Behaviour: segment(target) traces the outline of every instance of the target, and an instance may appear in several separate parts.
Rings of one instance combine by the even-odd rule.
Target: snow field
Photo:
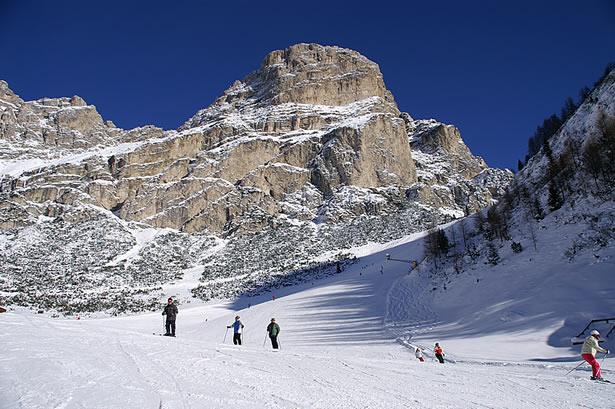
[[[52,319],[23,311],[1,314],[0,408],[353,408],[614,408],[612,385],[591,382],[587,364],[566,376],[580,361],[579,348],[561,341],[588,322],[581,319],[605,311],[614,311],[612,262],[593,263],[590,256],[573,264],[561,262],[547,251],[530,261],[527,251],[494,268],[469,271],[448,282],[432,277],[425,264],[408,274],[409,264],[385,259],[385,251],[394,259],[420,259],[422,243],[418,239],[371,255],[364,246],[360,260],[342,273],[319,281],[284,288],[263,296],[202,304],[182,298],[177,323],[177,339],[152,335],[162,331],[163,318],[160,312],[115,318],[70,320]],[[273,316],[281,326],[280,350],[272,351],[265,329]],[[232,329],[226,329],[238,314],[244,323],[244,346],[232,346]],[[436,341],[444,347],[446,365],[437,364],[430,349]],[[603,376],[613,378],[613,359],[603,360]],[[412,352],[415,344],[424,349],[425,363],[419,363]],[[579,267],[592,279],[578,279]],[[565,232],[554,230],[554,239]],[[549,279],[557,272],[559,280]],[[604,346],[613,349],[611,340]]]

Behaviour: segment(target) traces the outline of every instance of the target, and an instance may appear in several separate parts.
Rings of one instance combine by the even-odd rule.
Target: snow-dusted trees
[[[493,206],[487,212],[487,220],[488,224],[487,237],[497,238],[501,241],[508,240],[509,238],[508,226],[508,222],[505,216],[498,211],[497,207]]]
[[[615,187],[615,117],[609,116],[601,112],[597,122],[598,135],[593,139],[586,142],[582,155],[585,170],[593,179],[596,189],[596,193],[600,195],[611,192]]]
[[[488,251],[487,260],[489,264],[493,265],[497,265],[500,261],[500,257],[497,249],[491,241],[488,245]]]
[[[549,195],[548,202],[550,211],[554,211],[560,209],[564,203],[563,199],[560,194],[560,192],[555,183],[550,183],[548,189]]]
[[[447,255],[448,252],[451,247],[451,244],[446,234],[443,229],[437,228],[432,228],[428,233],[425,239],[424,243],[424,247],[425,257],[433,261],[436,268],[438,268],[438,263],[440,259]]]

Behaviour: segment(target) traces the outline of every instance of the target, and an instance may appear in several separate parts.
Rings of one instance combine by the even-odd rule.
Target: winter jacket
[[[280,328],[278,324],[276,323],[270,323],[267,328],[267,330],[269,334],[270,337],[273,337],[278,335],[280,331]]]
[[[238,334],[242,332],[242,328],[244,328],[244,327],[243,323],[239,320],[237,320],[228,328],[233,327],[235,335],[236,334]]]
[[[420,349],[418,349],[415,351],[415,355],[417,359],[420,359],[422,356],[422,351],[421,353]]]
[[[606,354],[607,350],[600,347],[598,343],[598,340],[593,336],[591,335],[586,338],[582,348],[581,354],[590,354],[595,356],[597,350]]]
[[[175,321],[178,310],[177,306],[174,304],[169,304],[167,305],[166,305],[162,314],[167,316],[167,321]]]
[[[436,347],[434,351],[436,355],[437,354],[443,355],[443,351],[441,347]]]

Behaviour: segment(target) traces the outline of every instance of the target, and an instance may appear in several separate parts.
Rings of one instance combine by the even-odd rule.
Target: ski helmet
[[[593,336],[600,336],[600,335],[599,331],[595,330],[592,330],[590,334]]]

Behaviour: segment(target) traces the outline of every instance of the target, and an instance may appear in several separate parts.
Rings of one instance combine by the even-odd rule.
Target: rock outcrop
[[[40,216],[68,218],[84,204],[106,209],[122,219],[189,232],[205,232],[221,235],[240,232],[266,230],[281,216],[306,221],[318,218],[340,223],[367,212],[393,212],[408,200],[463,215],[488,206],[508,180],[504,171],[491,170],[497,180],[488,188],[489,175],[475,179],[489,169],[482,159],[472,156],[455,127],[431,121],[415,121],[407,114],[402,114],[385,84],[378,65],[353,50],[311,44],[301,44],[267,55],[258,70],[233,85],[207,109],[201,110],[176,131],[163,131],[153,126],[124,131],[101,119],[95,108],[77,97],[24,102],[0,81],[0,146],[3,163],[1,228],[11,228],[32,223]],[[370,198],[369,205],[347,200],[348,196]]]
[[[400,112],[376,64],[353,50],[302,43],[282,51],[274,51],[265,58],[260,68],[229,88],[210,107],[200,110],[177,130],[164,131],[151,125],[126,131],[105,120],[80,97],[23,101],[0,80],[0,303],[61,312],[106,311],[113,314],[154,309],[163,295],[161,287],[180,278],[187,271],[202,273],[201,284],[191,289],[193,295],[204,299],[249,294],[330,275],[351,261],[346,249],[374,242],[387,242],[487,207],[501,194],[513,175],[508,171],[488,168],[483,160],[472,155],[455,127],[432,120],[414,120],[409,114]]]

